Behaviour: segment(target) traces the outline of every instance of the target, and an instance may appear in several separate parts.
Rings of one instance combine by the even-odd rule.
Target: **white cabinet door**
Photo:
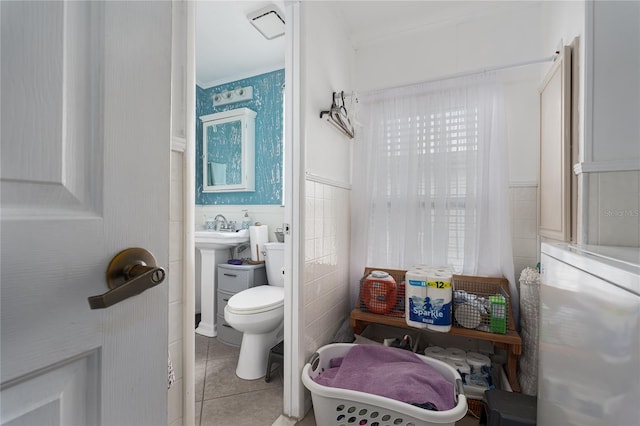
[[[571,241],[571,58],[571,47],[565,46],[562,52],[548,73],[540,89],[540,155],[539,178],[539,234],[544,237],[562,241]]]
[[[585,40],[585,98],[584,149],[581,167],[584,172],[628,171],[640,169],[640,125],[638,119],[640,115],[640,27],[640,1],[590,1],[585,4],[586,17]]]
[[[91,310],[87,298],[107,292],[106,269],[113,256],[127,247],[142,247],[154,254],[159,266],[168,267],[171,89],[171,2],[1,2],[1,150],[1,423],[8,425],[166,425],[167,371],[167,281],[105,309]]]
[[[245,107],[201,116],[203,132],[202,138],[203,144],[203,175],[202,192],[206,193],[215,192],[253,192],[255,188],[255,124],[256,112]]]

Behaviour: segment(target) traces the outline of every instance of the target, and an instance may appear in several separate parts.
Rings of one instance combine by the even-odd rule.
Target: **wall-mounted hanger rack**
[[[330,110],[320,112],[320,118],[322,119],[326,114],[328,122],[336,127],[340,131],[350,138],[350,139],[354,137],[354,128],[345,105],[345,95],[344,90],[340,92],[333,92],[332,97],[332,102]]]

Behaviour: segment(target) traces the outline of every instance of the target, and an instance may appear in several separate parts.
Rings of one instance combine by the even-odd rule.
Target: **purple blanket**
[[[354,345],[346,354],[342,360],[330,360],[331,367],[320,374],[315,380],[319,384],[326,386],[360,391],[381,396],[411,404],[423,404],[430,402],[440,411],[448,410],[455,407],[453,384],[444,378],[437,370],[425,363],[413,353],[406,350],[374,345]]]

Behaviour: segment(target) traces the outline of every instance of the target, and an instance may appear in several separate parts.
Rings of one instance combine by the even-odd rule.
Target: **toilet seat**
[[[284,288],[267,285],[261,285],[244,290],[232,296],[227,303],[226,309],[231,313],[235,314],[246,315],[264,312],[276,309],[284,305]]]

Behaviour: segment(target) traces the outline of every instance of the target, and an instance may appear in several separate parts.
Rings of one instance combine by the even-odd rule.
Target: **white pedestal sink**
[[[195,232],[195,245],[196,249],[200,254],[200,282],[201,320],[195,331],[199,334],[209,337],[215,337],[217,333],[215,320],[217,301],[215,300],[217,291],[217,264],[224,263],[230,258],[232,250],[238,246],[249,242],[249,230],[241,230],[236,232],[216,231],[209,231],[201,230]]]

